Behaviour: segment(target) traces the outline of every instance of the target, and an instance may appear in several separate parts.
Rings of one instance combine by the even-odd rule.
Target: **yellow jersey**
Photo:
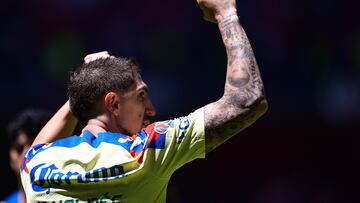
[[[166,202],[166,189],[169,180],[174,171],[193,159],[205,157],[204,114],[202,107],[187,116],[151,124],[135,135],[131,136],[118,133],[104,132],[94,135],[88,131],[84,131],[81,136],[73,136],[50,143],[37,145],[29,149],[25,155],[21,169],[21,178],[28,202],[74,203],[83,202],[128,202],[132,203],[155,202]]]

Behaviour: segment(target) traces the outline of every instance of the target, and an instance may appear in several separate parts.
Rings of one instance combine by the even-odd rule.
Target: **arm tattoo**
[[[228,63],[226,81],[224,95],[221,99],[216,102],[209,104],[204,108],[205,117],[206,151],[210,151],[228,139],[253,123],[257,118],[261,116],[266,109],[266,102],[264,99],[264,92],[263,85],[254,54],[248,39],[243,29],[238,20],[237,15],[232,15],[219,22],[219,29],[221,33],[228,57]]]

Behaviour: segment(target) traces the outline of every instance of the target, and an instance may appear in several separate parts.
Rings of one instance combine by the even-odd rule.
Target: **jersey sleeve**
[[[148,165],[151,167],[153,172],[160,176],[169,176],[176,170],[185,164],[195,159],[205,157],[205,144],[204,121],[204,115],[203,108],[200,108],[187,116],[165,121],[155,123],[147,127],[145,130],[150,136],[149,145],[148,147],[153,150],[148,150],[146,159],[154,160],[153,163]]]

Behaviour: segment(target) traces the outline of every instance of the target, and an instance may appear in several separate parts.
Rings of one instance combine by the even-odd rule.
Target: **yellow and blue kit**
[[[22,183],[26,193],[27,202],[47,202],[66,203],[75,202],[166,202],[166,189],[169,180],[174,171],[193,159],[205,157],[204,117],[202,108],[184,117],[151,124],[138,133],[132,136],[116,133],[106,132],[100,133],[96,136],[88,131],[84,131],[81,136],[73,136],[50,143],[37,145],[29,149],[25,155],[21,169],[21,175]]]

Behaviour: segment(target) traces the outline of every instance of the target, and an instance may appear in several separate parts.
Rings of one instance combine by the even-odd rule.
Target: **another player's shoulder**
[[[2,201],[0,202],[9,203],[17,203],[19,198],[20,192],[18,191],[14,192],[12,194]]]

